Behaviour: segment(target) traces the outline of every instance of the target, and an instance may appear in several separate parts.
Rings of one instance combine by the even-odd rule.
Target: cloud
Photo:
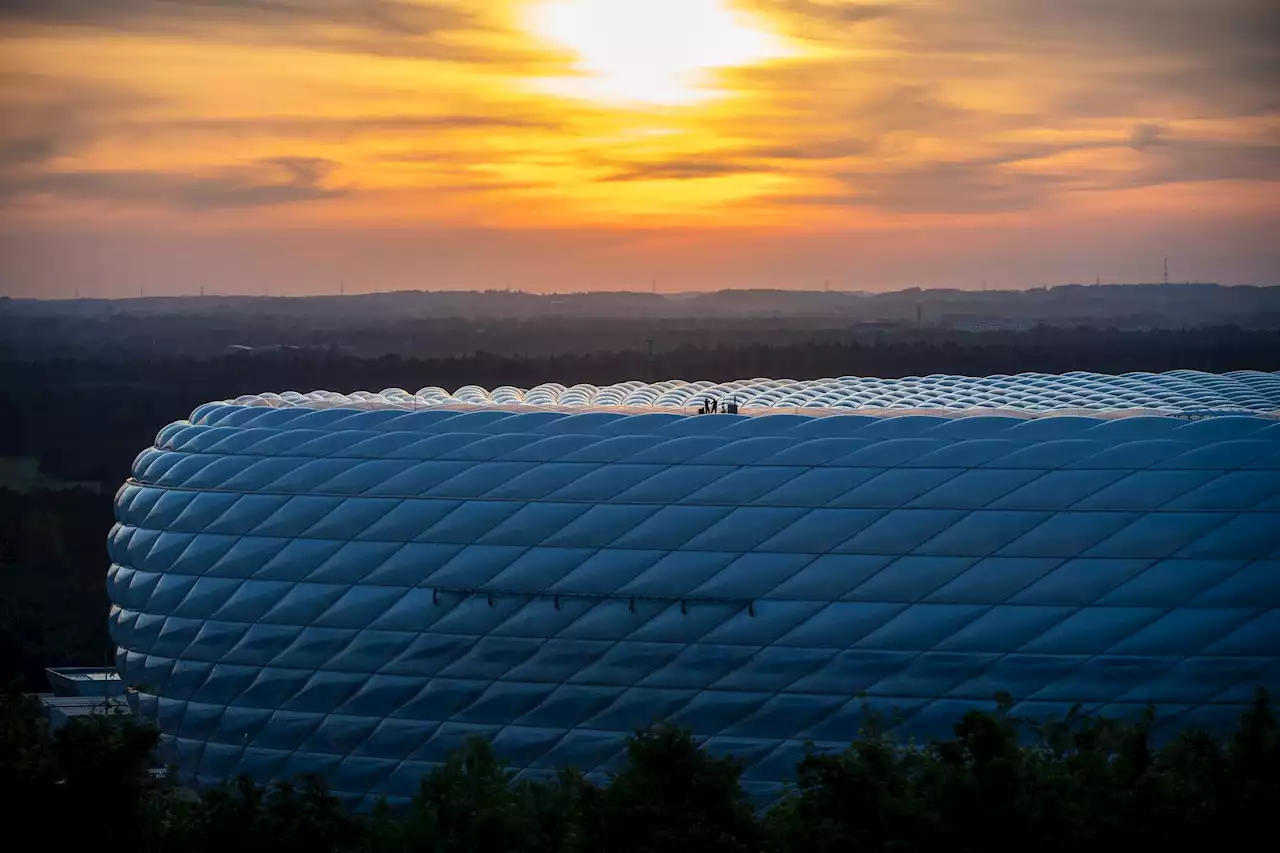
[[[0,0],[0,20],[30,23],[91,25],[126,31],[188,30],[196,25],[217,22],[257,23],[265,25],[287,23],[312,23],[353,26],[396,33],[424,34],[472,22],[472,17],[457,7],[441,4],[402,2],[395,0]]]
[[[929,163],[882,170],[840,174],[837,178],[846,188],[836,193],[775,196],[774,201],[790,204],[842,207],[863,207],[898,213],[987,213],[1028,209],[1044,202],[1071,184],[1072,177],[1064,174],[1014,170],[1001,157],[981,160]]]
[[[495,114],[253,115],[226,117],[182,116],[180,100],[162,100],[106,85],[29,74],[13,75],[0,84],[0,107],[5,119],[0,129],[0,194],[8,198],[34,196],[105,199],[115,194],[128,203],[162,204],[190,209],[264,205],[332,197],[347,192],[328,185],[325,179],[334,166],[329,158],[306,156],[259,158],[235,168],[206,163],[211,151],[234,151],[243,140],[259,151],[263,141],[273,150],[330,153],[334,144],[359,146],[373,139],[381,150],[393,146],[402,152],[362,156],[364,161],[449,162],[452,173],[475,162],[476,150],[469,132],[497,129],[507,131],[552,130],[559,126],[556,117],[512,114],[495,109]],[[77,158],[97,149],[147,150],[157,145],[190,147],[192,162],[186,168],[160,172],[137,170],[126,161],[119,168],[91,169],[75,168]]]
[[[1245,55],[1275,55],[1280,34],[1280,7],[1271,0],[1216,0],[1211,4],[1198,0],[1134,0],[1121,4],[1100,0],[1079,0],[1071,4],[1059,4],[1046,0],[1035,0],[1035,10],[1054,16],[1050,22],[1060,28],[1059,44],[1083,36],[1095,37],[1094,51],[1102,51],[1121,46],[1143,49],[1166,56],[1179,55],[1216,58]],[[1014,6],[1010,0],[999,0],[1006,8]]]
[[[813,0],[755,0],[748,5],[785,21],[807,20],[807,27],[790,27],[794,36],[822,43],[816,55],[725,74],[729,88],[750,92],[761,106],[759,115],[748,114],[755,148],[799,146],[841,127],[862,143],[862,150],[848,153],[852,163],[825,164],[805,174],[827,178],[835,189],[769,197],[766,202],[864,208],[907,213],[969,213],[1034,209],[1074,192],[1097,192],[1185,182],[1276,180],[1280,157],[1257,117],[1280,117],[1280,5],[1273,0],[1135,0],[1118,4],[1109,0],[920,0],[871,6]],[[1194,126],[1207,119],[1232,121],[1236,125]],[[732,133],[741,116],[725,121],[721,133]]]
[[[828,22],[843,23],[854,23],[880,18],[892,13],[895,7],[892,3],[860,2],[856,0],[749,0],[743,5],[752,11],[779,16],[790,16]]]
[[[210,42],[290,47],[342,53],[480,63],[492,66],[535,67],[560,67],[561,61],[548,51],[490,43],[470,44],[455,38],[459,34],[496,32],[498,25],[483,13],[485,4],[420,0],[0,0],[0,27],[33,26],[86,26],[115,32],[158,36],[173,35]]]
[[[856,74],[881,72],[889,80],[903,75],[957,82],[989,80],[1003,86],[1013,74],[1040,90],[1045,112],[1057,116],[1129,116],[1153,109],[1178,115],[1255,115],[1280,110],[1280,4],[1272,0],[1129,0],[954,0],[920,0],[866,8],[840,3],[756,0],[755,7],[781,9],[782,20],[801,19],[820,32],[813,40],[827,43],[834,39],[860,52],[843,60],[824,60],[832,80],[857,79]],[[856,23],[874,22],[874,30],[841,28],[837,18],[847,8]]]
[[[874,150],[874,143],[865,139],[850,138],[846,139],[801,139],[789,144],[767,144],[731,149],[727,152],[730,157],[737,159],[750,159],[796,161],[819,161],[839,159],[868,154]]]
[[[930,52],[1004,54],[1059,52],[1075,56],[1116,55],[1118,49],[1147,53],[1239,53],[1243,50],[1274,54],[1276,39],[1280,34],[1280,8],[1271,0],[1136,0],[1116,3],[1111,0],[1074,0],[1068,4],[1056,0],[919,0],[875,7],[874,14],[856,19],[878,19],[893,23],[896,38]],[[792,13],[830,22],[833,9],[848,8],[848,4],[803,2],[782,3]]]
[[[732,83],[756,94],[766,106],[758,117],[745,108],[743,115],[725,119],[726,131],[745,124],[763,138],[782,139],[807,145],[816,139],[853,141],[865,153],[883,143],[885,137],[899,133],[917,137],[955,135],[979,137],[1040,122],[1039,116],[999,105],[984,109],[956,102],[947,91],[946,84],[963,76],[953,69],[951,78],[921,72],[917,68],[891,73],[881,65],[889,60],[821,60],[734,71]]]
[[[59,149],[62,140],[55,134],[44,133],[42,134],[20,135],[5,139],[0,139],[0,172],[7,170],[43,163],[53,156]]]
[[[704,160],[677,160],[653,162],[618,171],[599,179],[604,182],[644,181],[657,180],[688,180],[723,177],[731,175],[767,170],[766,169],[748,164],[734,163],[717,158]]]
[[[64,198],[150,206],[159,205],[194,211],[260,207],[318,200],[346,195],[346,189],[328,186],[326,181],[336,164],[321,158],[285,156],[263,159],[242,165],[221,168],[200,174],[154,171],[49,171],[32,177],[12,179],[0,186],[5,196],[13,197],[54,196]]]
[[[1150,147],[1161,143],[1164,135],[1164,129],[1158,125],[1147,123],[1142,123],[1134,127],[1130,137],[1130,146],[1137,151],[1142,151]]]
[[[999,154],[965,159],[904,164],[880,163],[873,168],[840,171],[830,176],[841,186],[834,192],[775,196],[770,199],[781,204],[867,208],[900,213],[990,213],[1033,209],[1073,192],[1099,192],[1193,182],[1240,181],[1280,181],[1280,144],[1264,144],[1215,139],[1178,139],[1156,124],[1135,125],[1127,141],[1103,138],[1060,143],[1009,146]],[[1112,164],[1127,146],[1140,158],[1127,169],[1056,165],[1054,159],[1077,152],[1097,152]]]
[[[400,139],[417,132],[483,129],[555,129],[561,124],[551,116],[532,116],[468,114],[447,114],[431,115],[403,114],[397,115],[324,116],[261,116],[143,120],[118,128],[122,133],[152,135],[166,133],[192,133],[204,136],[268,137],[273,139],[348,140],[359,137],[378,136]]]
[[[809,40],[826,42],[839,40],[848,36],[850,30],[865,23],[887,18],[893,14],[894,6],[886,3],[850,2],[824,0],[749,0],[742,5],[751,11],[760,13],[791,36]]]
[[[79,83],[37,75],[9,74],[0,87],[0,110],[5,118],[0,130],[0,181],[15,171],[35,169],[58,157],[72,154],[100,137],[109,128],[119,123],[122,115],[141,105],[151,103],[152,99],[127,91],[96,83]]]
[[[1280,143],[1264,143],[1226,139],[1178,138],[1157,125],[1143,124],[1134,128],[1130,146],[1142,156],[1137,168],[1122,178],[1115,186],[1132,188],[1184,182],[1249,181],[1266,182],[1280,182]]]
[[[605,176],[597,179],[602,182],[617,182],[667,180],[694,180],[744,174],[784,172],[811,164],[863,155],[871,151],[871,145],[864,140],[855,139],[799,140],[792,144],[750,145],[712,149],[694,153],[687,157],[653,160],[646,162],[623,162],[607,159],[597,159],[598,165],[610,170]]]

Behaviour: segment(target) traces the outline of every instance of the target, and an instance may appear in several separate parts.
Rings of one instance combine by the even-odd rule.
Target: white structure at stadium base
[[[184,781],[211,784],[244,773],[263,781],[317,772],[349,803],[407,802],[426,773],[469,736],[487,737],[522,779],[573,765],[600,779],[623,760],[628,733],[660,717],[691,728],[710,750],[740,756],[747,790],[766,802],[792,773],[807,744],[837,749],[854,737],[866,708],[901,715],[900,733],[921,738],[945,733],[966,709],[990,709],[997,690],[1012,695],[1017,714],[1059,716],[1079,702],[1085,712],[1127,716],[1158,706],[1158,733],[1189,724],[1229,729],[1260,686],[1280,688],[1280,379],[1271,373],[1164,375],[821,380],[816,382],[670,383],[406,393],[261,395],[205,405],[160,432],[117,495],[108,584],[118,667],[137,712],[156,720]],[[690,414],[703,399],[737,396],[745,414]]]
[[[1182,370],[1163,373],[1130,373],[1116,376],[1082,372],[1054,375],[1034,373],[976,378],[946,375],[892,379],[852,377],[812,380],[752,379],[721,383],[674,380],[655,383],[633,381],[606,386],[545,384],[530,389],[502,386],[491,391],[472,384],[451,393],[434,385],[411,393],[397,388],[346,395],[325,391],[251,395],[224,402],[240,405],[393,407],[410,409],[423,406],[456,405],[528,406],[561,408],[592,407],[696,408],[704,398],[737,402],[745,414],[779,409],[950,410],[993,408],[1029,413],[1090,411],[1147,410],[1154,412],[1280,412],[1280,374],[1254,371],[1237,371],[1221,375]]]

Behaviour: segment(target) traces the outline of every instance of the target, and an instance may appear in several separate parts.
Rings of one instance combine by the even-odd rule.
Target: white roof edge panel
[[[726,382],[670,380],[645,384],[634,380],[608,385],[544,383],[529,390],[504,384],[491,391],[477,385],[466,385],[450,393],[433,385],[411,394],[398,388],[378,392],[358,391],[347,394],[327,391],[252,394],[206,404],[192,412],[192,423],[238,422],[230,413],[245,408],[313,411],[321,422],[343,415],[319,411],[339,409],[355,412],[464,412],[484,410],[511,415],[532,412],[578,414],[590,412],[694,414],[709,401],[720,413],[736,402],[739,415],[795,414],[810,417],[834,416],[851,412],[879,417],[931,415],[951,419],[976,416],[1016,418],[1075,417],[1101,418],[1176,417],[1189,420],[1219,416],[1248,416],[1280,419],[1280,374],[1247,371],[1213,374],[1191,371],[1173,371],[1161,374],[1139,373],[1116,375],[1076,372],[1057,375],[1034,373],[980,377],[937,375],[891,379],[847,376],[836,379],[796,380],[743,379]]]

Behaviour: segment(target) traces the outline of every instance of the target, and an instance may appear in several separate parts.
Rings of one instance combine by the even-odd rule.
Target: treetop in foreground
[[[857,740],[841,752],[810,752],[795,769],[795,779],[779,802],[758,811],[743,792],[738,759],[710,754],[686,731],[662,722],[632,735],[623,767],[604,785],[592,785],[570,768],[547,780],[516,782],[487,741],[471,740],[425,778],[409,807],[394,811],[382,803],[369,814],[351,814],[317,777],[259,785],[245,778],[197,794],[152,771],[157,732],[130,720],[78,719],[52,733],[26,697],[10,692],[0,710],[0,777],[15,815],[63,814],[103,844],[150,850],[382,853],[492,851],[539,853],[696,851],[700,853],[845,851],[1008,850],[1067,851],[1124,845],[1198,847],[1256,837],[1280,809],[1280,739],[1267,692],[1261,689],[1229,738],[1215,739],[1199,729],[1187,729],[1167,744],[1152,742],[1153,712],[1131,722],[1073,714],[1042,723],[1011,715],[1007,696],[990,712],[969,712],[956,722],[951,737],[920,744],[896,742],[873,715]]]

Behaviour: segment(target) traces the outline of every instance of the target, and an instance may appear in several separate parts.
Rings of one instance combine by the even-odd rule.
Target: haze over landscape
[[[1008,288],[1068,283],[1159,281],[1168,254],[1172,281],[1272,284],[1279,268],[1280,8],[1271,0],[1083,0],[892,0],[859,4],[821,0],[276,0],[6,0],[0,4],[0,295],[32,297],[241,294],[291,295],[407,289],[640,290],[678,291],[738,287],[887,290],[908,287]]]

